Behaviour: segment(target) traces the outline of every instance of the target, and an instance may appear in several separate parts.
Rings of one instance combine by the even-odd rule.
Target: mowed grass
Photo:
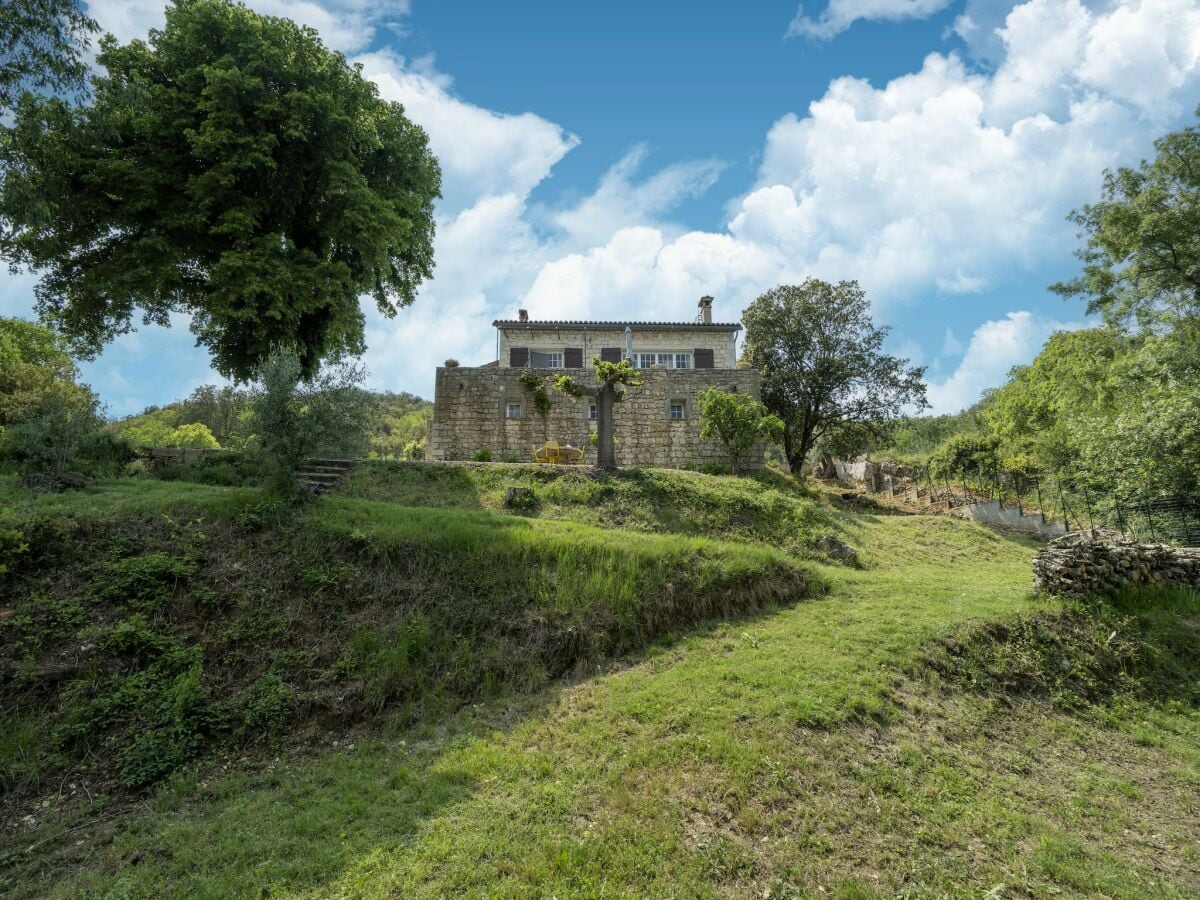
[[[599,677],[525,696],[501,697],[415,728],[397,725],[371,737],[330,733],[323,752],[178,778],[110,837],[91,833],[53,860],[24,893],[54,896],[324,897],[447,896],[980,896],[1193,896],[1200,889],[1197,820],[1200,724],[1192,706],[1146,701],[1068,714],[1037,698],[1024,701],[958,692],[922,674],[918,661],[927,642],[957,629],[1046,607],[1028,597],[1030,547],[964,523],[921,517],[847,517],[842,523],[862,549],[867,569],[823,568],[832,590],[826,599],[711,627],[658,646]],[[368,507],[345,506],[329,513],[338,527],[360,528]],[[415,519],[396,526],[408,535]]]
[[[1060,608],[1029,596],[1031,545],[944,517],[849,515],[818,508],[810,515],[858,547],[863,569],[807,564],[829,591],[822,599],[700,627],[624,658],[599,676],[479,702],[443,719],[327,734],[319,747],[211,765],[176,777],[127,816],[52,840],[38,866],[4,888],[17,896],[203,897],[632,896],[1195,896],[1200,890],[1200,716],[1187,698],[1125,698],[1069,713],[1042,699],[965,692],[922,665],[930,645],[966,628]],[[661,537],[565,521],[489,514],[490,501],[452,504],[458,511],[410,509],[380,501],[338,499],[313,509],[314,522],[341,538],[401,554],[431,545],[467,555],[474,568],[494,569],[499,559],[517,560],[525,574],[483,572],[487,583],[560,587],[552,560],[568,553],[575,575],[564,596],[609,596],[638,577],[623,556],[653,556],[643,609],[672,581],[670,566],[696,557],[712,579],[782,563],[779,553],[675,532]]]

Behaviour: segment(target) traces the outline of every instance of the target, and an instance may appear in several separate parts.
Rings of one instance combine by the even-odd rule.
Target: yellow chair
[[[548,457],[548,461],[552,463],[557,464],[561,462],[561,451],[559,443],[555,440],[547,440],[544,445]]]
[[[536,463],[549,463],[550,460],[548,452],[545,447],[540,448],[534,447],[533,452]]]

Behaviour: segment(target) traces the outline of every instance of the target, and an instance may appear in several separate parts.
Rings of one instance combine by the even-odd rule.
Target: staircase
[[[342,481],[355,467],[357,461],[350,459],[312,458],[296,470],[295,477],[301,486],[313,493],[321,493],[334,487]]]

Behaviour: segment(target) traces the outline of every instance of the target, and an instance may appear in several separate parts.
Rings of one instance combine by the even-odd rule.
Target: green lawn
[[[703,896],[1195,896],[1200,889],[1200,721],[1194,691],[1159,697],[1124,693],[1068,711],[1043,697],[971,692],[923,664],[944,637],[979,625],[1062,609],[1058,603],[1029,597],[1031,546],[949,518],[843,514],[814,510],[861,550],[862,569],[808,563],[830,587],[823,598],[752,617],[711,624],[614,664],[605,674],[527,694],[507,694],[435,720],[324,734],[318,746],[245,760],[233,757],[172,780],[130,815],[51,841],[12,889],[16,895],[68,897]],[[404,542],[423,526],[421,518],[358,501],[338,501],[322,511],[332,529],[386,531]],[[1196,607],[1184,605],[1176,614],[1196,635]],[[523,521],[531,537],[556,523]]]

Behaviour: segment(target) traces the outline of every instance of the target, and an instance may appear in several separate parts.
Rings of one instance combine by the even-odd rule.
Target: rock
[[[856,553],[855,549],[836,538],[830,535],[825,535],[820,538],[817,543],[817,548],[833,558],[839,560],[847,560],[853,558]]]

